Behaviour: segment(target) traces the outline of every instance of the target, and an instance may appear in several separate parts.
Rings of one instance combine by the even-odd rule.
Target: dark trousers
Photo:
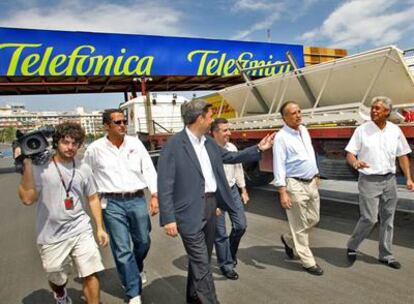
[[[200,231],[193,235],[181,235],[182,240],[189,259],[187,282],[187,291],[186,295],[188,303],[194,303],[213,304],[219,303],[217,299],[212,273],[210,267],[211,256],[215,237],[216,219],[216,208],[217,204],[214,196],[206,199],[205,204],[205,214],[201,231]]]
[[[216,230],[215,245],[217,258],[220,269],[225,272],[232,270],[234,267],[233,263],[238,258],[236,256],[241,239],[246,230],[247,224],[243,203],[240,196],[239,191],[235,184],[231,189],[232,197],[236,208],[228,212],[232,225],[230,237],[227,235],[224,210],[221,215],[216,218]]]

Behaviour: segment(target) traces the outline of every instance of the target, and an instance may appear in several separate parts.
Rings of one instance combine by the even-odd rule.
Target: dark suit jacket
[[[160,221],[161,227],[172,222],[176,222],[180,234],[193,234],[199,231],[202,227],[202,223],[204,216],[204,211],[205,199],[204,195],[205,187],[205,182],[199,162],[185,129],[171,138],[162,149],[158,162],[158,194],[160,209]],[[211,137],[206,136],[205,146],[209,156],[217,184],[216,196],[219,207],[224,210],[235,209],[235,208],[223,167],[223,163],[228,163],[232,164],[241,162],[256,161],[260,159],[261,155],[256,146],[250,147],[238,152],[230,152],[220,147]]]

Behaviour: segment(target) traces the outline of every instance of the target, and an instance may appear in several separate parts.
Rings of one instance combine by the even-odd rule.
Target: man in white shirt
[[[110,237],[110,244],[118,273],[130,303],[135,304],[141,303],[142,284],[146,282],[146,277],[143,269],[144,265],[144,260],[150,248],[150,236],[151,224],[143,190],[148,187],[151,194],[149,205],[149,210],[152,216],[158,213],[157,183],[157,175],[151,159],[142,142],[136,137],[126,135],[126,129],[127,121],[121,109],[110,109],[103,112],[103,123],[107,134],[89,145],[83,160],[91,166],[101,197],[105,225]]]
[[[235,208],[228,212],[232,225],[232,229],[229,237],[226,231],[225,212],[220,210],[216,220],[216,227],[215,246],[217,259],[221,272],[229,279],[234,280],[238,279],[238,275],[234,268],[237,263],[237,252],[241,239],[245,232],[247,227],[247,223],[243,205],[249,201],[249,196],[247,191],[244,177],[243,166],[240,164],[225,164],[224,167],[225,174],[230,188]],[[238,152],[237,147],[233,144],[229,142],[231,134],[227,119],[223,118],[216,118],[211,125],[211,132],[217,144],[225,149],[229,151]],[[241,196],[239,192],[239,187],[241,190]]]
[[[286,210],[290,232],[282,235],[281,240],[285,247],[285,251],[289,258],[294,258],[294,250],[301,260],[304,269],[309,273],[315,275],[322,275],[324,270],[317,264],[309,247],[309,234],[311,230],[319,221],[320,198],[318,190],[319,186],[318,170],[315,155],[310,136],[306,128],[302,124],[301,109],[297,103],[293,101],[287,101],[281,107],[280,112],[285,123],[284,127],[276,134],[273,149],[273,170],[275,178],[273,182],[278,189],[281,206]]]
[[[393,221],[398,200],[397,195],[396,176],[396,158],[398,158],[399,164],[406,178],[406,188],[414,191],[414,185],[410,171],[410,162],[407,154],[412,153],[404,135],[398,126],[387,120],[392,110],[392,101],[387,97],[379,96],[373,98],[371,105],[371,121],[366,122],[357,128],[345,149],[347,153],[347,161],[354,169],[359,171],[359,178],[358,182],[359,194],[360,218],[347,244],[347,257],[353,263],[357,257],[356,251],[363,240],[367,237],[380,217],[379,242],[379,261],[395,269],[401,268],[401,264],[393,257],[391,250],[393,235]]]

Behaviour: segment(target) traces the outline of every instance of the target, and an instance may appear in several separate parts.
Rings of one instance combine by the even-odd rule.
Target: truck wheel
[[[335,159],[323,158],[318,160],[319,166],[320,176],[323,178],[337,180],[358,180],[358,172],[352,168],[347,164],[346,160],[342,159]]]

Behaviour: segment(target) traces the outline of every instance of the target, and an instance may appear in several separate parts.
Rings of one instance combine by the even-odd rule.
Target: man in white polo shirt
[[[130,304],[141,304],[142,284],[147,281],[143,270],[145,258],[150,248],[150,236],[151,224],[148,211],[153,215],[158,214],[157,181],[157,175],[151,159],[142,142],[136,137],[126,136],[126,128],[127,122],[122,111],[118,109],[110,109],[103,112],[103,124],[108,134],[89,145],[84,159],[91,167],[98,186],[98,190],[102,197],[102,203],[105,226],[110,236],[110,244],[118,272]],[[148,187],[151,193],[149,208],[146,203],[143,189]]]
[[[356,129],[350,141],[346,147],[348,163],[355,169],[359,171],[359,179],[358,183],[359,193],[360,218],[347,244],[347,257],[353,263],[356,259],[357,255],[356,251],[361,243],[370,233],[377,221],[379,216],[380,220],[379,239],[379,261],[395,269],[401,268],[401,264],[393,257],[391,250],[393,235],[393,221],[398,200],[397,195],[396,176],[396,158],[398,158],[400,166],[406,178],[406,188],[414,191],[414,184],[411,176],[409,159],[407,155],[411,150],[400,128],[391,122],[387,121],[392,109],[392,101],[387,97],[380,96],[373,98],[371,105],[371,120],[363,124]]]
[[[303,267],[307,272],[313,275],[322,275],[324,270],[317,264],[309,247],[309,234],[311,230],[319,221],[320,198],[318,190],[319,186],[319,182],[318,171],[315,154],[308,131],[302,124],[301,110],[298,104],[293,101],[287,101],[281,107],[280,112],[285,123],[284,127],[276,134],[273,149],[273,160],[274,184],[278,189],[281,206],[286,210],[290,231],[281,236],[281,240],[285,247],[285,252],[289,258],[293,259],[295,250],[301,260]]]

